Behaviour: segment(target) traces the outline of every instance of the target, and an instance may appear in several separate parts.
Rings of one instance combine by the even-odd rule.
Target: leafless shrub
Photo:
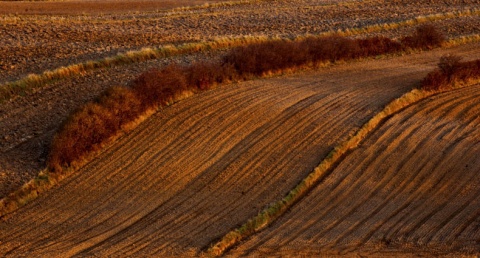
[[[418,27],[413,35],[405,37],[401,40],[403,45],[408,48],[419,49],[430,49],[441,46],[444,41],[445,43],[445,36],[440,32],[438,30],[435,26],[429,24],[425,24]]]
[[[454,55],[445,55],[440,58],[440,62],[438,64],[439,69],[441,70],[443,74],[447,75],[450,78],[455,72],[455,70],[459,69],[461,65],[460,66],[461,57]]]
[[[462,58],[454,55],[447,55],[441,57],[438,65],[438,69],[431,72],[424,78],[421,84],[421,87],[426,90],[438,90],[445,87],[459,83],[467,82],[469,80],[476,79],[480,78],[480,60],[465,62],[460,62],[461,59]]]

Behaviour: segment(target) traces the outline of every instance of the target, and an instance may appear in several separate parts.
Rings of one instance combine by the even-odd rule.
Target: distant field
[[[104,0],[100,1],[92,0],[72,0],[52,1],[0,1],[0,14],[35,15],[76,15],[99,14],[109,14],[132,13],[148,12],[163,11],[168,9],[181,7],[201,5],[223,2],[228,1],[216,0],[135,0]]]

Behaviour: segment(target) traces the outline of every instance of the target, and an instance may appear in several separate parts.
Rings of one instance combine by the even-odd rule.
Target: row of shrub
[[[427,75],[421,83],[421,87],[426,90],[437,90],[451,86],[453,86],[458,83],[464,83],[470,80],[475,79],[480,79],[480,60],[477,60],[465,62],[460,62],[461,58],[457,56],[453,55],[447,55],[441,57],[437,69]]]
[[[351,39],[339,36],[311,37],[296,41],[284,40],[278,40],[235,48],[225,55],[221,61],[215,62],[199,62],[187,66],[171,65],[159,70],[151,70],[142,74],[134,81],[130,87],[115,87],[108,90],[94,102],[89,103],[73,114],[60,129],[53,141],[47,165],[53,171],[60,172],[65,167],[74,166],[83,160],[87,155],[100,149],[105,142],[114,137],[129,124],[147,112],[172,103],[188,94],[208,89],[215,85],[234,80],[244,80],[249,78],[283,70],[321,63],[326,63],[391,53],[409,49],[428,49],[442,45],[444,38],[433,26],[425,25],[418,28],[414,34],[397,41],[383,37],[375,37],[364,39]]]
[[[408,49],[429,49],[440,46],[446,38],[431,25],[425,25],[418,28],[413,35],[402,38],[399,42],[385,37],[374,37],[363,39],[351,39],[339,36],[317,37],[311,37],[298,41],[277,41],[261,43],[237,48],[233,50],[225,57],[224,62],[233,65],[236,71],[243,75],[254,75],[258,76],[267,72],[287,69],[313,63],[319,63],[332,62],[379,55],[393,53]]]
[[[234,79],[226,75],[233,74],[231,67],[226,65],[220,66],[215,63],[200,62],[189,66],[170,65],[160,70],[154,69],[141,74],[130,87],[118,86],[110,88],[96,100],[87,104],[75,112],[63,125],[53,140],[47,165],[53,172],[61,172],[64,167],[75,166],[93,152],[100,150],[103,144],[123,130],[131,123],[150,110],[154,110],[160,107],[169,105],[189,94],[208,89],[214,85]]]

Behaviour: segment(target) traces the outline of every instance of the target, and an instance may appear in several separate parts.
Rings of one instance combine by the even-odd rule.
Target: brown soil
[[[131,14],[147,12],[156,12],[174,8],[218,3],[221,2],[228,2],[225,0],[142,0],[104,0],[100,1],[92,0],[69,0],[65,1],[38,1],[34,2],[30,1],[0,1],[0,14],[31,15],[89,15],[118,14],[131,13]]]
[[[0,115],[0,198],[15,190],[38,174],[41,169],[45,168],[45,163],[54,134],[68,116],[86,102],[94,99],[109,87],[127,84],[142,72],[152,68],[160,67],[173,62],[186,64],[194,60],[215,58],[208,53],[170,58],[142,63],[128,66],[97,70],[84,76],[81,75],[48,85],[27,96],[18,98],[1,104]]]
[[[362,27],[374,24],[396,22],[414,18],[418,16],[464,10],[479,7],[480,1],[476,0],[463,1],[449,0],[433,3],[427,0],[407,2],[401,1],[368,1],[345,3],[340,1],[291,0],[287,1],[259,1],[249,4],[205,8],[194,10],[177,11],[125,13],[112,14],[105,8],[106,14],[78,15],[67,16],[63,15],[11,15],[16,13],[14,6],[2,8],[1,4],[16,5],[26,4],[37,5],[45,4],[68,5],[72,2],[37,2],[33,3],[17,2],[0,2],[0,9],[10,14],[0,16],[0,50],[0,83],[16,80],[31,73],[40,73],[48,69],[53,69],[71,64],[97,59],[145,47],[157,47],[163,44],[210,40],[215,38],[245,35],[291,37],[299,35],[312,34],[341,29]],[[451,37],[476,33],[480,33],[480,18],[478,15],[460,19],[449,19],[438,24],[445,34]],[[397,31],[393,36],[398,37],[411,33],[414,28],[408,27]]]
[[[480,160],[477,156],[480,152],[480,84],[434,96],[418,103],[395,115],[377,130],[356,150],[345,158],[331,174],[285,216],[268,229],[254,237],[231,252],[233,256],[243,255],[260,256],[286,256],[330,254],[356,256],[361,255],[381,257],[400,254],[437,256],[441,255],[480,254],[479,216],[480,212]]]
[[[271,202],[279,199],[315,166],[333,146],[344,140],[386,103],[418,84],[421,78],[434,68],[441,55],[456,52],[467,59],[480,58],[478,43],[464,46],[394,58],[354,62],[299,75],[224,86],[181,102],[163,110],[109,148],[96,159],[59,186],[0,222],[0,253],[4,256],[49,256],[63,254],[114,256],[139,255],[194,255],[216,238],[245,221]],[[68,13],[78,1],[48,2],[0,2],[0,10],[7,13],[0,16],[0,83],[16,80],[26,75],[127,51],[169,43],[178,44],[188,41],[212,40],[216,37],[250,35],[292,37],[298,35],[405,20],[418,16],[478,7],[479,1],[416,1],[410,4],[403,1],[370,1],[352,2],[303,0],[287,1],[258,1],[248,4],[170,11],[168,4],[179,5],[221,1],[154,1],[162,7],[154,7],[145,1],[118,1],[107,8],[96,2],[82,1],[74,13]],[[50,142],[55,132],[70,113],[111,86],[128,83],[142,71],[174,62],[187,63],[218,58],[220,53],[206,52],[198,54],[151,61],[99,70],[50,84],[31,93],[0,104],[0,197],[19,187],[43,169]],[[448,37],[480,33],[480,20],[478,15],[435,22]],[[409,248],[418,235],[414,229],[396,251],[421,254],[423,249]],[[372,33],[396,37],[412,33],[413,26]],[[122,9],[123,4],[133,3],[141,9]],[[433,245],[444,251],[455,250],[452,246]],[[51,14],[47,4],[57,5],[56,15]],[[331,252],[345,251],[341,245]],[[34,10],[43,15],[29,15]],[[478,236],[466,235],[471,241]],[[366,248],[375,242],[366,241]],[[87,8],[91,11],[84,13],[81,8]]]
[[[6,70],[0,71],[0,81],[15,80],[28,73],[37,72],[91,59],[95,59],[131,49],[154,45],[166,42],[181,42],[192,36],[204,39],[210,39],[216,36],[237,35],[273,35],[290,36],[310,32],[369,25],[378,22],[392,22],[417,16],[421,13],[425,14],[465,9],[476,7],[475,1],[458,3],[454,1],[447,1],[433,5],[427,1],[406,4],[399,1],[393,2],[387,8],[379,1],[368,1],[360,3],[343,5],[339,1],[321,2],[307,0],[267,2],[261,1],[256,3],[208,8],[203,8],[193,11],[170,11],[155,13],[141,12],[134,17],[130,14],[116,14],[69,16],[33,16],[23,15],[13,16],[7,15],[3,17],[5,22],[0,23],[0,34],[8,36],[0,38],[0,62]],[[126,84],[141,72],[153,67],[158,67],[170,62],[190,63],[195,60],[217,58],[219,53],[203,53],[194,55],[157,60],[126,66],[99,70],[50,84],[29,95],[0,104],[0,198],[17,188],[29,180],[45,167],[45,160],[53,135],[69,114],[84,103],[93,99],[105,89],[118,84]],[[476,16],[434,22],[444,33],[452,37],[480,32],[480,19]],[[410,34],[414,28],[406,27],[378,33],[391,37]],[[147,30],[151,32],[147,38],[136,37]],[[378,19],[376,12],[384,12],[382,20]],[[157,31],[163,31],[166,37],[159,37]],[[10,2],[10,4],[20,4],[24,2]],[[59,4],[70,2],[53,2]],[[265,14],[272,15],[269,19]]]
[[[6,256],[46,256],[54,254],[89,256],[195,255],[214,240],[245,221],[267,205],[282,196],[315,167],[334,146],[343,141],[387,103],[418,84],[421,78],[434,67],[440,56],[446,53],[460,53],[471,58],[480,57],[478,43],[449,50],[439,50],[400,57],[351,63],[293,76],[229,85],[198,95],[164,109],[106,150],[101,155],[62,184],[7,218],[0,226],[0,253]]]

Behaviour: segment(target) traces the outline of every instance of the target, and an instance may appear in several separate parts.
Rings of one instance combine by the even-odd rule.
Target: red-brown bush
[[[307,53],[310,58],[310,61],[315,63],[318,62],[326,62],[328,61],[333,62],[341,60],[348,60],[354,58],[359,57],[359,46],[355,40],[342,37],[338,36],[328,36],[330,37],[316,38],[308,38],[303,42],[302,47]]]
[[[52,170],[59,172],[62,167],[70,166],[74,162],[82,159],[91,152],[99,149],[105,140],[117,134],[123,125],[134,120],[143,112],[140,100],[134,92],[124,87],[113,87],[107,91],[95,102],[89,103],[79,110],[74,113],[65,123],[54,139],[51,146],[48,164]]]
[[[447,87],[453,84],[465,82],[471,79],[480,79],[480,60],[465,62],[460,62],[461,58],[457,56],[448,55],[441,58],[438,64],[438,69],[431,72],[424,78],[421,84],[421,88],[427,90],[438,90],[442,88]]]
[[[265,73],[305,65],[311,63],[331,62],[378,55],[398,52],[408,48],[428,49],[433,47],[440,46],[444,39],[443,35],[437,31],[435,27],[429,25],[425,25],[418,28],[412,36],[402,39],[402,43],[383,37],[375,37],[363,39],[350,39],[336,35],[324,37],[309,37],[300,41],[276,41],[261,43],[240,47],[234,49],[224,57],[224,64],[230,64],[234,67],[238,74],[246,78],[249,76],[259,76]]]
[[[161,70],[154,69],[140,75],[133,83],[132,87],[141,100],[145,108],[152,108],[172,102],[177,94],[181,93],[187,90],[187,83],[183,68],[175,64],[174,65],[170,65]]]
[[[405,37],[401,40],[402,44],[407,48],[418,49],[430,49],[441,46],[445,40],[445,36],[441,33],[438,30],[435,26],[429,24],[425,24],[418,27],[413,35]]]
[[[377,37],[373,37],[364,39],[358,39],[357,42],[362,53],[360,55],[364,57],[371,56],[375,56],[385,54],[398,52],[404,49],[403,48],[402,44],[398,42],[385,37],[375,36]]]
[[[239,47],[234,49],[224,57],[224,65],[230,64],[240,76],[245,76],[253,75],[258,76],[270,71],[276,71],[301,65],[306,62],[307,51],[297,42],[285,41],[276,41],[272,42],[268,42]]]
[[[75,161],[81,159],[89,153],[99,148],[102,142],[118,129],[118,125],[116,120],[109,110],[97,103],[89,103],[72,117],[66,124],[61,133],[57,134],[52,145],[49,160],[50,167],[56,170],[63,166],[69,166]]]
[[[218,84],[233,80],[237,77],[236,73],[233,67],[227,64],[223,65],[219,63],[213,62],[208,62],[202,61],[191,65],[184,68],[184,74],[186,78],[187,84],[190,88],[197,90],[205,90],[209,89],[215,85]]]

